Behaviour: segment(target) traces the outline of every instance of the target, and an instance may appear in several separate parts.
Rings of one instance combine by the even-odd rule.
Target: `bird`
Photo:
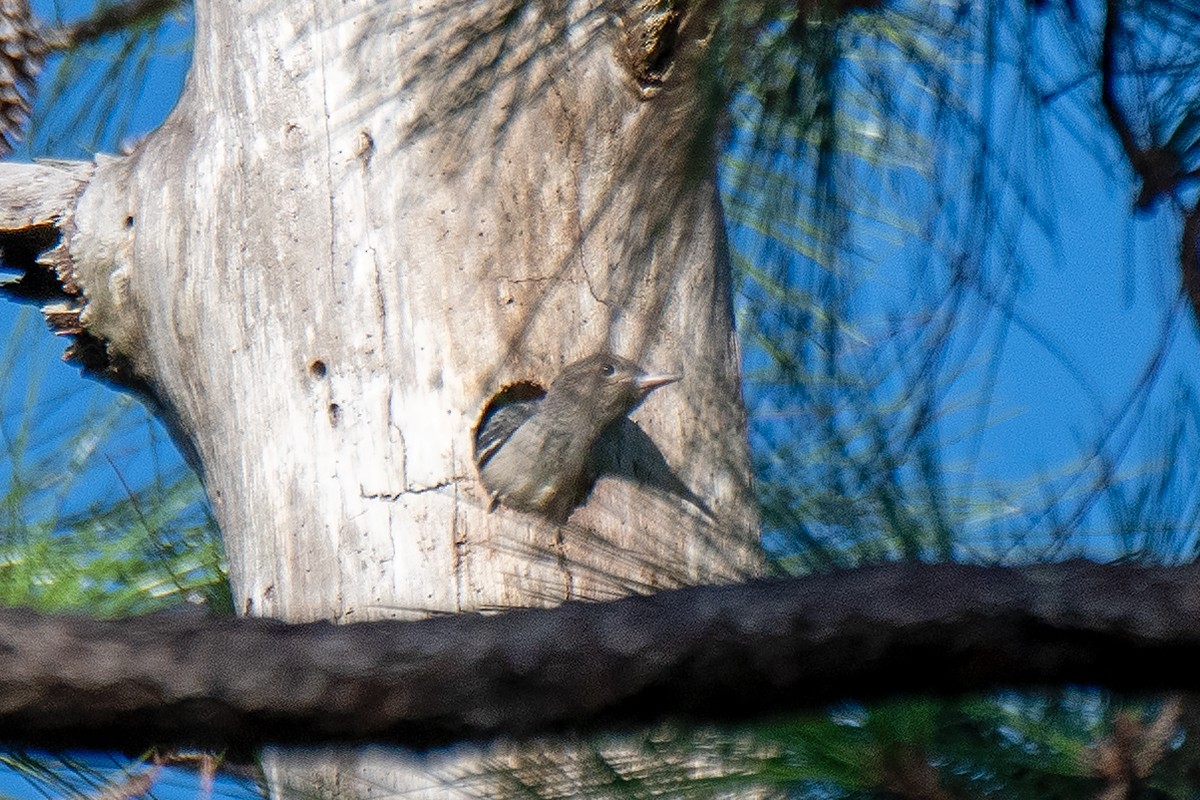
[[[526,383],[523,391],[499,393],[485,408],[475,435],[475,462],[493,510],[497,505],[536,514],[556,522],[565,522],[574,509],[585,500],[597,475],[592,463],[594,447],[606,429],[629,414],[654,390],[679,380],[679,375],[647,372],[631,361],[603,351],[566,365],[544,394]]]

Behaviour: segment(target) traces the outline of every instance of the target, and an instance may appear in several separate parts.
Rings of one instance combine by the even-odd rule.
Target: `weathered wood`
[[[73,213],[76,201],[92,172],[92,164],[84,162],[47,162],[34,164],[12,163],[0,163],[0,232],[11,233],[42,225],[56,225]]]
[[[597,6],[490,3],[430,5],[326,0],[311,6],[265,2],[243,6],[198,4],[193,75],[174,115],[128,158],[102,160],[79,204],[71,252],[87,304],[82,325],[149,386],[197,451],[210,498],[225,536],[234,588],[243,612],[295,620],[358,620],[603,597],[752,575],[759,567],[722,224],[711,167],[698,177],[684,117],[692,94],[678,85],[645,102],[613,51],[620,33]],[[519,513],[491,512],[471,460],[471,431],[488,396],[517,378],[545,383],[567,362],[607,345],[653,369],[682,372],[682,383],[651,398],[634,416],[672,472],[715,513],[715,521],[680,496],[621,481],[604,481],[565,531]],[[699,29],[680,46],[703,48]]]

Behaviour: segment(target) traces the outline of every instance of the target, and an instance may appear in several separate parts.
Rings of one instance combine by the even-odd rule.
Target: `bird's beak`
[[[677,382],[681,376],[673,374],[642,374],[635,381],[635,385],[639,393],[643,397],[655,389],[671,383]]]

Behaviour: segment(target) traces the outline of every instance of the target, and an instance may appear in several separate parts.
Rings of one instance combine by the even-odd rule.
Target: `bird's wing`
[[[481,468],[513,434],[517,429],[533,415],[537,408],[539,400],[531,400],[504,404],[493,410],[478,430],[475,441],[475,464]]]

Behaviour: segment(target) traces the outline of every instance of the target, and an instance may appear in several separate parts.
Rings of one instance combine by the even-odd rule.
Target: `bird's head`
[[[551,386],[548,397],[559,397],[580,404],[605,423],[613,421],[631,412],[654,389],[679,380],[679,375],[648,373],[632,362],[608,352],[601,352],[567,365]]]

